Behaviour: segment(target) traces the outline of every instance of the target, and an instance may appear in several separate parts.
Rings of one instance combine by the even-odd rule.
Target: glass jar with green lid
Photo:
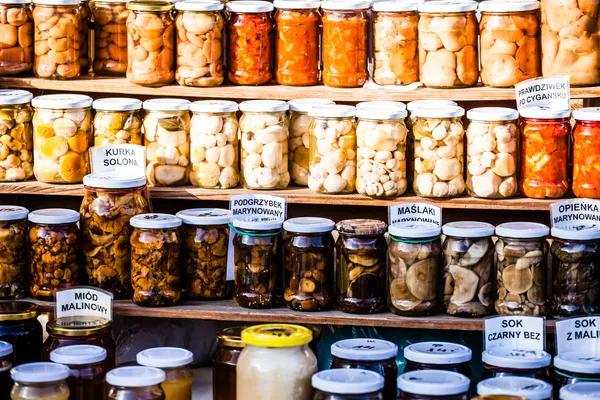
[[[241,338],[241,332],[248,327],[242,326],[238,326],[225,329],[218,332],[217,337],[218,346],[212,358],[213,376],[213,400],[236,400],[236,368],[239,357],[245,345]]]
[[[43,329],[37,318],[40,313],[40,309],[38,305],[29,302],[19,301],[4,301],[0,303],[0,340],[12,344],[14,350],[12,358],[13,365],[18,365],[32,362],[41,361],[42,357]]]
[[[15,382],[11,392],[11,400],[70,400],[70,392],[66,380],[69,376],[69,368],[65,365],[48,362],[38,362],[20,365],[11,369],[11,378]]]

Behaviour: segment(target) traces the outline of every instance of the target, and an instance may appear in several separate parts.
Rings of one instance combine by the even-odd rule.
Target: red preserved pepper
[[[576,120],[573,132],[573,192],[577,197],[592,198],[600,198],[600,108],[585,108],[573,111],[573,116]]]

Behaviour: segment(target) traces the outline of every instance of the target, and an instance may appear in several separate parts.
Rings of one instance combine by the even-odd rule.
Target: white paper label
[[[540,350],[545,351],[545,331],[544,318],[540,317],[526,316],[498,316],[484,319],[484,349],[488,349],[496,347],[507,347],[516,348],[524,350]]]
[[[570,199],[552,203],[550,206],[551,220],[552,226],[568,226],[574,229],[581,227],[589,227],[596,226],[600,227],[600,201],[591,199]]]
[[[600,353],[600,316],[583,316],[559,320],[555,321],[556,339],[556,348],[557,354],[576,351],[596,354]]]
[[[146,160],[145,147],[131,144],[122,144],[124,145],[104,146],[94,147],[90,148],[91,167],[92,173],[118,172],[120,176],[133,178],[145,176]]]
[[[516,84],[515,86],[517,105],[519,110],[526,107],[539,106],[546,106],[554,110],[570,110],[570,83],[568,75],[563,77],[543,78],[536,78],[527,80]]]
[[[442,208],[433,204],[425,202],[408,202],[406,203],[401,203],[388,207],[388,221],[389,225],[400,222],[418,222],[431,223],[441,227],[442,221]]]
[[[56,317],[79,316],[88,316],[101,317],[107,319],[112,320],[112,312],[113,294],[104,290],[96,288],[84,286],[74,288],[70,288],[57,291],[56,296]]]

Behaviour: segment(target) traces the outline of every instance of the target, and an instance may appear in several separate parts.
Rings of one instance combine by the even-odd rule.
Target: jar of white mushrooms
[[[190,180],[193,185],[205,188],[220,188],[225,189],[235,187],[239,180],[239,149],[237,132],[238,128],[238,120],[236,114],[239,105],[232,101],[221,101],[206,100],[195,102],[191,104],[192,117],[190,127],[191,148],[190,157],[191,165]]]
[[[462,107],[454,106],[446,106],[437,108],[418,108],[412,113],[416,116],[416,121],[412,131],[414,136],[414,175],[413,188],[417,196],[441,198],[461,196],[465,188],[465,184],[463,176],[463,161],[464,131],[461,119],[465,112]]]
[[[188,110],[190,102],[186,100],[171,98],[157,99],[147,100],[143,103],[143,107],[146,112],[143,122],[142,127],[146,149],[146,174],[149,184],[153,186],[180,186],[188,183],[190,143],[189,136],[190,118]]]
[[[311,98],[300,99],[292,100],[288,102],[290,110],[289,115],[290,119],[288,151],[289,149],[289,170],[291,179],[297,186],[308,186],[309,162],[309,128],[312,118],[307,114],[311,108],[325,105],[336,104],[332,101],[327,99]]]
[[[409,102],[406,106],[406,108],[409,113],[406,124],[410,132],[416,120],[416,118],[414,114],[414,110],[421,108],[435,108],[447,106],[458,106],[458,104],[451,100],[447,100],[436,99],[432,100],[418,100]]]
[[[94,146],[107,146],[123,144],[129,144],[142,145],[141,122],[142,101],[132,98],[105,98],[93,101],[93,107],[96,112],[94,119]]]
[[[308,187],[315,192],[331,194],[340,193],[353,193],[355,186],[357,161],[356,160],[356,130],[354,119],[356,111],[355,107],[344,105],[331,105],[310,109],[309,114],[313,119],[309,129],[310,141],[309,174]]]
[[[17,90],[5,89],[0,91],[0,181],[17,181],[29,179],[33,176],[33,138],[32,125],[33,111],[30,105],[33,96],[30,92],[22,90]]]
[[[289,107],[286,102],[274,100],[252,100],[240,103],[240,110],[244,113],[239,120],[241,140],[241,181],[243,186],[248,189],[284,189],[289,185],[290,175],[288,171],[288,135],[289,120],[286,113]]]
[[[492,107],[470,109],[466,114],[470,122],[466,132],[467,140],[467,191],[470,196],[485,198],[505,198],[513,196],[517,191],[517,147],[518,135],[517,122],[519,114],[516,110],[508,108]]]
[[[357,146],[357,171],[356,188],[358,193],[373,197],[384,197],[401,196],[407,189],[406,169],[406,143],[407,131],[404,121],[407,112],[398,108],[369,108],[364,106],[356,112],[358,120],[356,132]]]

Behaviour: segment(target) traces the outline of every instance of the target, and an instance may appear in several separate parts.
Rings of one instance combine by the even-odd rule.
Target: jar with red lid
[[[454,343],[440,342],[422,342],[412,344],[404,348],[404,356],[406,363],[403,373],[420,370],[443,370],[457,372],[471,379],[471,372],[470,363],[472,356],[472,351],[468,347]]]
[[[575,196],[586,198],[600,198],[600,108],[583,108],[573,111],[572,115],[575,120],[575,124],[573,128],[573,147],[572,151],[573,161],[573,185],[572,189]]]
[[[585,382],[597,382],[600,386],[600,356],[584,352],[566,352],[555,356],[553,363],[554,365],[554,381],[555,399],[558,399],[559,392],[563,386]]]
[[[549,353],[540,350],[516,349],[509,347],[496,347],[485,350],[482,354],[483,374],[484,379],[497,377],[514,376],[528,377],[542,380],[546,382],[550,382],[550,366],[552,358]]]
[[[397,383],[400,393],[398,400],[469,400],[469,394],[470,380],[462,374],[455,372],[440,370],[421,370],[402,374],[397,378]]]
[[[477,388],[477,393],[482,396],[513,396],[530,400],[550,400],[552,397],[552,385],[546,382],[534,378],[510,376],[485,379],[478,383]]]

